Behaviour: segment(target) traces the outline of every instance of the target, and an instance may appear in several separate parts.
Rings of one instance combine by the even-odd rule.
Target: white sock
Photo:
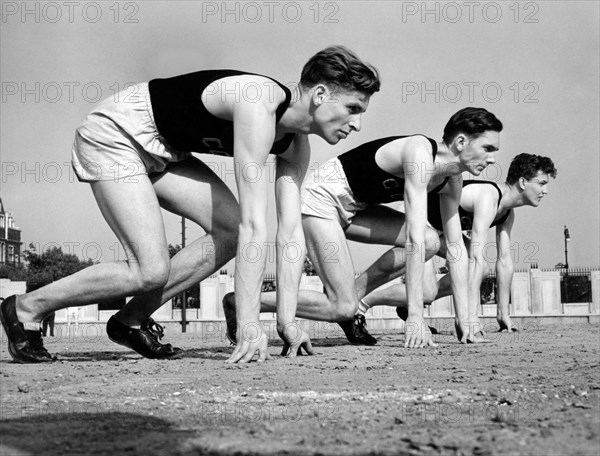
[[[25,330],[32,331],[39,331],[41,328],[41,324],[38,322],[26,322],[22,323]]]
[[[363,315],[367,314],[366,313],[370,308],[370,306],[366,303],[365,303],[363,299],[360,299],[357,313]]]

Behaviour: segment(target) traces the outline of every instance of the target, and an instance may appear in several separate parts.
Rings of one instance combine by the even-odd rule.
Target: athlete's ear
[[[519,181],[519,187],[522,191],[523,190],[525,189],[525,185],[527,181],[524,177],[520,177],[518,183]]]
[[[313,103],[317,106],[318,106],[325,102],[329,92],[328,88],[323,84],[317,84],[313,89],[313,96],[312,94]]]
[[[462,152],[466,146],[468,141],[467,136],[461,133],[455,137],[454,142],[456,147],[459,152]]]

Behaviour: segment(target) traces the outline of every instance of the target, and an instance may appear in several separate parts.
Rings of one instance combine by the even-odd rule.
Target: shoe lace
[[[354,317],[354,324],[358,333],[363,334],[365,333],[365,330],[367,326],[365,316],[361,314],[356,314]]]
[[[163,338],[164,334],[164,327],[157,323],[151,318],[149,318],[143,324],[141,329],[151,334],[155,338],[153,339],[159,340]]]
[[[40,353],[49,354],[43,344],[42,334],[41,330],[39,331],[26,331],[27,339],[31,348],[35,351]]]

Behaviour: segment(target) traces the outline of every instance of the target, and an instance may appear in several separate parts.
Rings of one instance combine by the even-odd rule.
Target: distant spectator
[[[55,312],[52,312],[46,316],[42,321],[42,331],[44,338],[45,336],[46,338],[47,334],[48,326],[50,329],[50,337],[54,337],[55,317]]]

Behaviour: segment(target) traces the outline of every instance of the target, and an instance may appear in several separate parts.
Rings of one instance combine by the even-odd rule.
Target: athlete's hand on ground
[[[239,327],[237,333],[237,344],[231,356],[227,359],[226,363],[246,363],[251,361],[256,353],[258,356],[257,362],[262,362],[270,358],[268,351],[268,337],[261,327],[258,321],[247,323]]]
[[[281,355],[290,358],[294,358],[298,355],[302,355],[302,350],[303,348],[308,355],[314,355],[314,351],[308,334],[303,330],[297,322],[293,322],[285,325],[283,329],[278,331],[279,335],[284,343]]]
[[[462,323],[458,320],[456,320],[455,323],[455,328],[457,339],[458,339],[460,343],[465,344],[467,343],[467,339],[468,335],[469,332],[467,327]]]
[[[478,318],[475,324],[469,326],[470,332],[467,338],[467,343],[491,343],[486,334]]]
[[[479,322],[475,323],[464,323],[459,321],[455,321],[455,328],[457,337],[460,343],[466,344],[477,343],[491,343],[491,341],[485,337],[486,335],[483,329],[476,330],[477,328],[481,328],[481,324]]]
[[[510,317],[497,317],[497,321],[499,326],[499,328],[498,332],[502,332],[503,330],[507,330],[507,332],[517,332],[518,330],[517,328],[512,326],[512,323]]]
[[[412,348],[435,347],[438,345],[433,342],[433,338],[428,326],[423,318],[417,318],[409,316],[406,321],[405,326],[405,348]]]
[[[485,334],[483,330],[480,330],[467,337],[467,343],[491,343],[491,340],[487,339]]]

